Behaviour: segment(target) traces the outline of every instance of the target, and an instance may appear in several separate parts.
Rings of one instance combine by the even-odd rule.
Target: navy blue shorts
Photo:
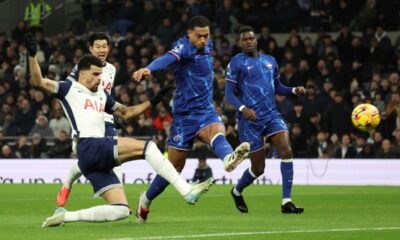
[[[97,197],[106,191],[113,188],[122,186],[120,181],[113,171],[114,167],[119,165],[118,156],[117,139],[107,137],[105,138],[86,138],[82,139],[77,146],[77,150],[78,164],[81,171],[86,178],[90,180],[94,190],[94,196]]]
[[[250,146],[250,152],[254,152],[264,147],[264,136],[268,138],[269,137],[279,132],[284,131],[288,131],[287,127],[283,120],[279,117],[275,117],[271,119],[259,119],[255,121],[250,121],[242,117],[239,120],[238,131],[239,137],[241,142],[249,142]]]
[[[174,114],[173,119],[172,125],[170,131],[168,143],[170,147],[183,150],[188,150],[192,149],[193,142],[199,132],[208,126],[215,123],[223,124],[219,116],[216,112],[210,112],[202,115]]]
[[[109,122],[105,122],[105,137],[117,137],[117,129],[116,131],[115,126],[114,124]]]

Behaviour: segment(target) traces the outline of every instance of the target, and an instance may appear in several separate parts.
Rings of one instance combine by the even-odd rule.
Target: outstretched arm
[[[53,94],[56,92],[56,85],[54,81],[49,79],[43,79],[41,71],[40,66],[37,60],[36,55],[37,50],[36,43],[32,35],[27,33],[24,37],[24,44],[27,50],[29,55],[29,59],[30,71],[32,79],[32,84],[36,87],[38,87],[42,89],[48,93]]]
[[[121,104],[120,103],[118,107],[113,114],[118,117],[124,119],[122,120],[127,121],[141,114],[151,107],[157,105],[168,92],[173,89],[173,85],[168,85],[168,86],[162,89],[156,94],[147,101],[140,104],[128,107]]]
[[[177,59],[175,56],[169,53],[167,53],[155,60],[146,67],[138,70],[133,73],[133,79],[137,81],[141,80],[143,76],[149,76],[153,70],[154,71],[155,71],[167,68],[169,66],[174,63]]]
[[[127,106],[120,104],[114,113],[114,115],[118,117],[124,119],[122,120],[127,121],[137,116],[138,116],[144,112],[149,108],[152,106],[149,100],[147,101],[137,105],[127,107]]]

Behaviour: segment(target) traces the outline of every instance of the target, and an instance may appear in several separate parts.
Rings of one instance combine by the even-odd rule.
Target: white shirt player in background
[[[110,63],[106,61],[109,51],[110,39],[106,33],[100,32],[92,34],[89,38],[89,49],[92,54],[100,59],[103,65],[102,70],[100,86],[98,86],[106,90],[111,96],[111,91],[114,84],[115,77],[116,71],[115,67]],[[82,176],[81,170],[76,162],[70,169],[68,175],[63,184],[63,185],[57,195],[57,206],[63,207],[67,202],[70,193],[72,189],[72,185],[78,178]],[[117,137],[117,132],[114,125],[114,120],[113,115],[104,112],[105,133],[105,137]],[[66,79],[70,81],[77,82],[79,76],[78,67],[76,64],[72,71]],[[122,183],[122,170],[120,166],[113,168],[113,170],[121,181]],[[76,142],[73,141],[73,148],[75,153]]]
[[[126,137],[111,138],[105,137],[104,112],[113,114],[127,121],[140,114],[153,105],[157,104],[161,98],[160,95],[138,105],[127,107],[115,101],[108,92],[99,88],[102,69],[102,62],[96,57],[90,54],[84,55],[79,61],[78,65],[79,75],[78,82],[64,81],[57,82],[49,79],[43,79],[38,61],[36,57],[37,46],[32,35],[28,33],[23,40],[29,54],[29,61],[33,85],[58,98],[61,102],[72,128],[74,129],[74,139],[77,143],[77,153],[79,166],[83,173],[89,180],[94,189],[94,197],[100,196],[104,198],[108,204],[75,211],[67,211],[62,208],[58,208],[55,213],[44,221],[42,227],[58,226],[64,223],[77,221],[96,222],[113,221],[128,218],[130,210],[125,192],[119,179],[112,170],[116,166],[132,160],[144,159],[151,165],[154,170],[172,184],[189,204],[194,204],[199,198],[212,184],[212,177],[202,183],[190,185],[181,177],[170,162],[161,153],[154,142],[138,140]]]

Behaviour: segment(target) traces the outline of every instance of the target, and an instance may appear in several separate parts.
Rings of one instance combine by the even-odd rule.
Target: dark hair
[[[240,26],[239,33],[240,34],[241,34],[245,32],[253,32],[254,34],[254,29],[250,26],[242,26],[241,28]]]
[[[100,59],[95,56],[91,54],[84,54],[86,55],[82,56],[78,63],[78,71],[87,70],[89,70],[92,65],[99,67],[102,67],[103,65]]]
[[[106,33],[102,32],[97,32],[99,33],[95,33],[91,35],[90,34],[89,41],[90,46],[93,46],[95,41],[98,40],[105,40],[107,41],[107,45],[111,44],[110,43],[110,39],[108,35]]]
[[[193,30],[196,27],[205,27],[210,26],[210,22],[209,21],[206,17],[200,15],[192,17],[189,21],[188,24],[188,26],[189,30]]]

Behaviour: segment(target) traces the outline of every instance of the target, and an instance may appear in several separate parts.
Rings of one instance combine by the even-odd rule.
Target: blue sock
[[[229,143],[227,142],[226,138],[223,134],[219,133],[220,134],[217,134],[211,142],[211,146],[212,146],[214,152],[217,156],[219,158],[222,160],[224,160],[225,156],[226,156],[234,151],[233,150]]]
[[[282,183],[282,198],[291,198],[292,187],[293,179],[293,162],[281,162],[280,169],[281,167]]]
[[[169,184],[169,182],[162,177],[158,175],[157,175],[146,192],[146,195],[147,199],[151,201],[161,194]]]
[[[250,169],[247,169],[243,174],[237,185],[235,187],[236,190],[241,193],[244,189],[245,188],[251,184],[257,177],[258,176],[254,176],[254,174],[250,172]]]

